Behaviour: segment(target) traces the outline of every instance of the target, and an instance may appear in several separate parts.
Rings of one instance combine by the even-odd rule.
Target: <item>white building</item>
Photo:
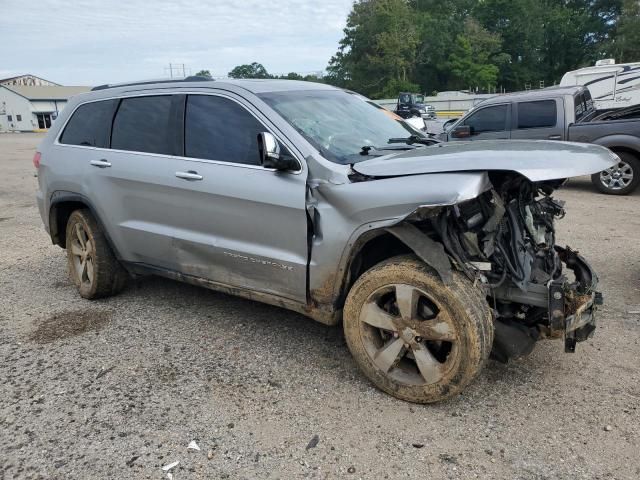
[[[9,79],[0,79],[0,132],[15,131],[38,131],[47,130],[63,108],[71,96],[88,91],[91,87],[77,86],[61,86],[30,75],[19,77],[13,77]]]
[[[52,82],[30,74],[17,76],[0,79],[0,85],[15,86],[60,86],[59,84]]]

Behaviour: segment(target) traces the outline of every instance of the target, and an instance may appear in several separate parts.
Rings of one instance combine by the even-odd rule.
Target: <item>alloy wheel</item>
[[[94,270],[95,266],[94,262],[95,250],[93,243],[85,228],[82,223],[78,222],[74,227],[75,234],[72,239],[70,247],[75,273],[81,284],[92,286],[94,279]]]
[[[403,284],[392,284],[379,288],[369,296],[360,313],[360,332],[366,352],[377,367],[396,382],[407,385],[425,385],[437,383],[450,372],[458,360],[458,332],[446,306],[440,305],[424,291],[411,285]]]
[[[628,163],[621,159],[617,164],[600,173],[600,180],[604,187],[610,190],[620,190],[630,185],[634,177],[634,172],[632,166]]]

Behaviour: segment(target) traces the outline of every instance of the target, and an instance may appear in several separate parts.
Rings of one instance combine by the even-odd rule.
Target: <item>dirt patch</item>
[[[44,344],[50,343],[65,338],[77,336],[90,331],[97,331],[104,327],[109,321],[111,317],[111,312],[96,310],[72,310],[74,311],[59,312],[52,315],[38,323],[34,331],[29,335],[29,339],[35,343]]]

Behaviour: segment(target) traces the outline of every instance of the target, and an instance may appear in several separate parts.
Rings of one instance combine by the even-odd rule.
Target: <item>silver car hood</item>
[[[601,146],[566,142],[519,140],[510,141],[502,140],[487,140],[482,141],[445,143],[363,161],[353,165],[353,170],[364,175],[376,177],[388,177],[420,174],[467,171],[516,171],[532,181],[539,181],[589,175],[606,169],[613,165],[617,158],[611,151]]]

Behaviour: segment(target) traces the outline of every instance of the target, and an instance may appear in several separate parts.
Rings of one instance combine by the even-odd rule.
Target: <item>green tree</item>
[[[602,54],[602,48],[610,37],[620,10],[621,0],[486,0],[478,1],[472,11],[473,16],[489,31],[500,34],[503,41],[503,51],[510,56],[510,61],[500,65],[499,82],[510,90],[522,89],[529,83],[536,89],[541,80],[546,85],[557,83],[565,72],[581,66],[592,65]]]
[[[328,68],[327,82],[351,88],[371,96],[380,96],[398,81],[408,82],[411,78],[415,60],[415,53],[418,42],[417,31],[412,11],[406,0],[360,0],[355,3],[348,17],[343,39],[340,42],[338,51],[331,59]]]
[[[635,62],[640,61],[640,1],[636,0],[624,0],[616,31],[613,39],[610,51],[619,62]]]
[[[510,59],[507,54],[501,53],[502,43],[499,35],[486,30],[475,20],[471,18],[466,19],[463,32],[458,34],[449,56],[448,63],[453,78],[450,84],[457,88],[481,88],[494,89],[498,79],[499,69],[497,64],[506,63]]]
[[[285,79],[294,80],[304,80],[304,77],[301,75],[295,72],[290,72],[286,75],[284,75],[279,78]]]
[[[259,79],[272,78],[262,64],[255,62],[250,63],[252,64],[245,64],[234,67],[227,75],[231,78],[239,79],[246,78],[257,78]]]
[[[208,78],[212,78],[212,76],[209,70],[202,70],[198,72],[197,71],[196,76],[199,76]]]

